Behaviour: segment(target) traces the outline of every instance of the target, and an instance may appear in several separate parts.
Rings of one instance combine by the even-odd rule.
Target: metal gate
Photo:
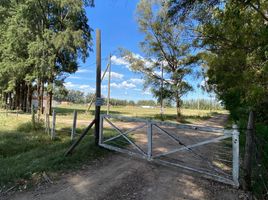
[[[114,115],[101,115],[100,122],[100,134],[99,145],[105,148],[152,161],[166,165],[170,165],[179,167],[196,172],[208,178],[238,187],[239,169],[239,133],[236,126],[228,130],[221,128],[201,126],[184,125],[168,122],[155,121]]]

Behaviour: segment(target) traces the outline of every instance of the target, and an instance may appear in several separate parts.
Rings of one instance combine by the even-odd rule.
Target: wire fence
[[[253,147],[254,145],[253,152],[253,156],[252,161],[253,159],[252,174],[252,182],[253,192],[257,199],[268,199],[268,154],[267,150],[268,146],[267,140],[265,140],[260,136],[255,136],[253,142]]]
[[[77,139],[83,130],[91,121],[92,116],[85,117],[85,114],[80,113],[76,110],[71,110],[67,112],[69,113],[64,113],[55,109],[51,115],[38,113],[39,112],[35,110],[34,112],[26,113],[18,109],[19,110],[0,109],[0,125],[5,126],[10,123],[10,121],[16,120],[18,125],[21,126],[25,125],[25,126],[30,124],[32,128],[28,129],[29,132],[34,130],[48,135],[52,140],[59,139],[65,139],[70,138],[71,142]]]

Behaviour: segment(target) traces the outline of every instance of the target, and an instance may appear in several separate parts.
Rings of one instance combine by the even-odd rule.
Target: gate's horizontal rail
[[[129,122],[144,122],[149,123],[156,124],[159,126],[169,126],[174,127],[180,129],[186,129],[202,131],[208,132],[223,133],[231,133],[231,130],[227,130],[223,128],[213,127],[206,127],[198,125],[193,126],[191,125],[179,124],[171,122],[166,122],[155,120],[142,119],[138,118],[129,117],[118,115],[107,115],[105,114],[101,116],[107,118],[112,118]]]
[[[114,125],[111,121],[104,117],[105,120],[119,133],[119,135],[126,139],[131,145],[144,155],[146,156],[146,153],[142,150],[144,149],[142,149],[137,145],[133,142],[125,135],[124,134],[119,128]]]
[[[145,127],[146,125],[147,127],[147,124],[143,124],[143,125],[135,127],[126,131],[122,133],[122,135],[126,135],[132,132]],[[109,142],[110,141],[118,138],[122,136],[120,135],[121,134],[117,135],[108,139],[102,142],[106,143],[104,142]]]
[[[126,153],[130,155],[131,156],[133,156],[139,158],[147,159],[147,156],[146,156],[142,154],[136,153],[132,151],[130,151],[126,149],[124,149],[110,145],[106,144],[101,143],[103,144],[99,144],[99,146],[103,147],[110,150],[116,151],[122,153]]]
[[[233,180],[227,178],[221,177],[223,176],[218,176],[214,174],[201,170],[200,170],[186,166],[176,163],[174,163],[166,161],[159,159],[155,159],[151,160],[157,163],[162,164],[169,166],[172,165],[178,167],[195,172],[202,174],[200,175],[206,178],[215,180],[223,183],[235,186],[237,186]]]
[[[171,151],[156,155],[157,156],[153,156],[153,158],[157,158],[159,157],[168,155],[174,153],[185,150],[188,150],[189,148],[193,149],[191,148],[197,147],[203,145],[204,145],[222,140],[232,137],[232,135],[226,135],[222,136],[208,140],[198,143],[190,145],[185,146],[180,148],[175,149]]]

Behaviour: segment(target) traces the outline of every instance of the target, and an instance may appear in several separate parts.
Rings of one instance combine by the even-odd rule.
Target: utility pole
[[[101,32],[98,28],[96,31],[96,102],[98,98],[101,98]],[[100,110],[101,106],[96,103],[95,102],[95,144],[98,145],[99,137],[100,129],[99,131],[100,114]]]
[[[111,75],[111,55],[110,53],[109,60],[109,67],[108,82],[108,88],[107,103],[107,115],[109,115],[110,109],[110,89]]]

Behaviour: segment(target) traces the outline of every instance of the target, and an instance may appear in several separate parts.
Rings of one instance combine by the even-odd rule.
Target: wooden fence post
[[[249,191],[251,188],[251,176],[252,160],[253,144],[254,126],[254,112],[252,111],[250,111],[248,121],[246,135],[245,153],[244,158],[244,163],[243,169],[244,167],[244,173],[243,188],[244,190]]]
[[[72,142],[74,138],[76,133],[76,128],[77,116],[77,112],[75,109],[73,119],[73,124],[71,134],[71,140]]]
[[[56,114],[55,110],[53,110],[52,117],[52,122],[51,137],[52,141],[55,137],[55,133],[56,119]]]

